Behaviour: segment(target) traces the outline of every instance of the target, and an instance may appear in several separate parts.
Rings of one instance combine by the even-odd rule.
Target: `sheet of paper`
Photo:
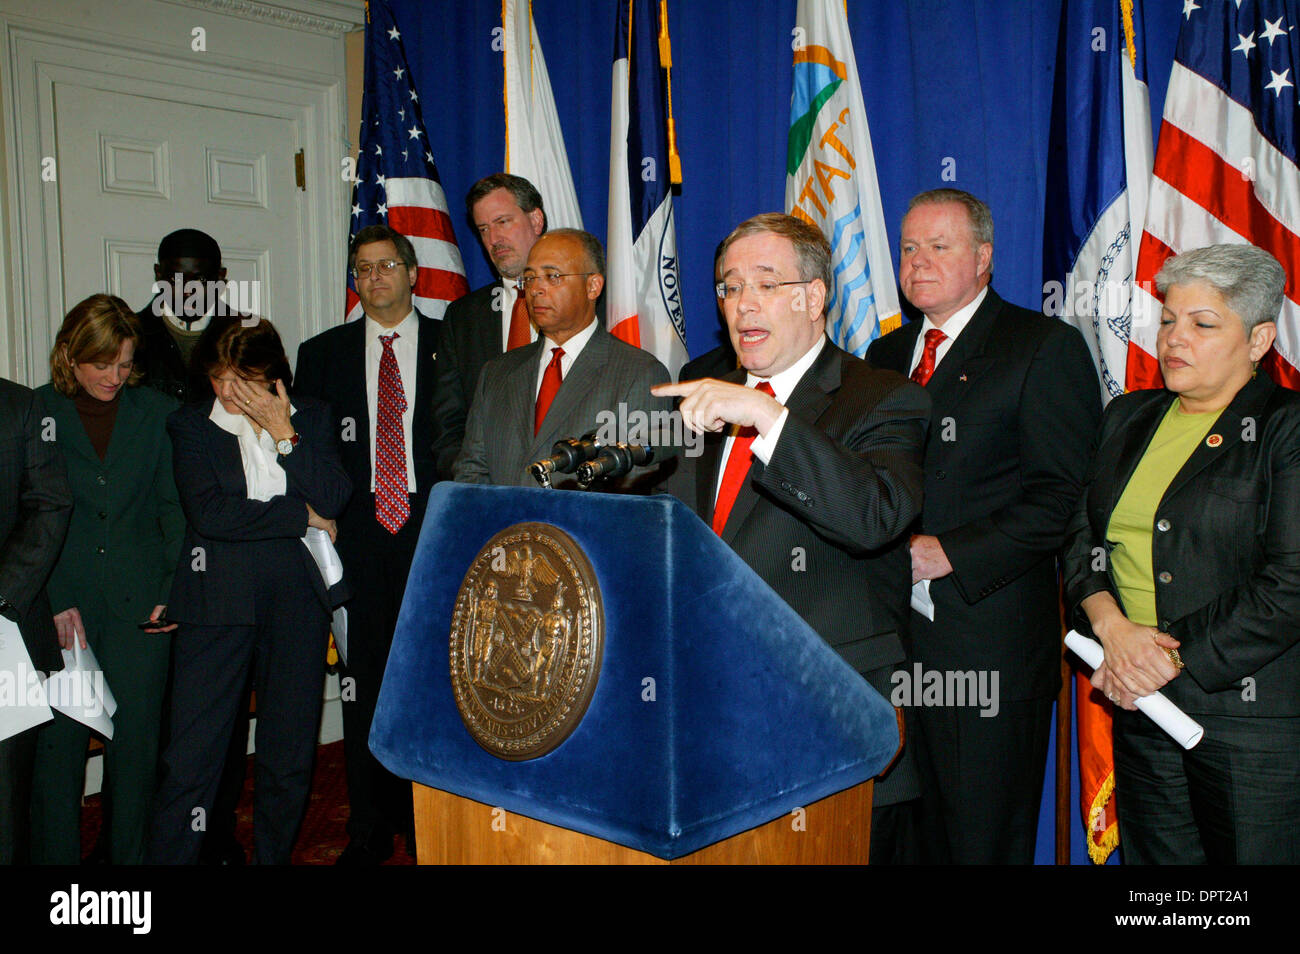
[[[346,607],[340,606],[333,611],[332,618],[332,631],[337,652],[344,666],[347,666],[348,659],[347,652],[347,612]]]
[[[1204,734],[1204,729],[1158,691],[1135,701],[1135,706],[1185,749],[1190,749],[1197,745]],[[1094,670],[1104,662],[1104,650],[1098,642],[1072,629],[1065,637],[1065,645]]]
[[[94,653],[88,646],[83,649],[78,639],[72,650],[62,649],[64,669],[51,675],[47,683],[50,705],[67,716],[85,725],[109,739],[113,737],[112,715],[117,711],[117,703]]]
[[[53,718],[41,674],[34,668],[17,624],[0,615],[0,740],[8,739],[28,729],[49,721]]]
[[[327,589],[342,580],[343,570],[340,558],[327,532],[316,527],[309,527],[303,540],[321,572]]]
[[[934,621],[934,605],[930,595],[930,580],[920,580],[913,584],[911,592],[911,607],[932,622]]]

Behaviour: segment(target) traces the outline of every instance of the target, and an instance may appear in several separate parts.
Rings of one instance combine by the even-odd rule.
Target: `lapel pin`
[[[967,375],[963,372],[959,377],[959,382],[967,382]]]
[[[1219,434],[1210,434],[1206,439],[1206,445],[1211,448],[1218,448],[1223,442],[1223,437]]]

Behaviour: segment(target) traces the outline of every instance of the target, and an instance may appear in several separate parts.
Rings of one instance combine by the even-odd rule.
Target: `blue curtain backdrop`
[[[869,120],[887,225],[895,256],[901,215],[911,194],[944,185],[966,189],[989,202],[995,218],[994,286],[1007,299],[1032,308],[1042,304],[1041,260],[1049,119],[1060,10],[1060,0],[849,0],[847,11]],[[668,0],[673,57],[672,93],[684,179],[675,207],[689,351],[694,357],[722,340],[711,288],[713,248],[734,225],[754,213],[783,209],[795,0]],[[420,96],[433,154],[439,167],[472,289],[492,280],[490,266],[463,214],[463,196],[475,179],[502,168],[504,152],[503,84],[499,0],[391,0]],[[532,0],[586,229],[605,237],[613,32],[617,0]],[[1182,0],[1146,0],[1146,46],[1154,126],[1158,126],[1181,15]],[[1049,769],[1038,849],[1039,861],[1051,861],[1053,845],[1049,813],[1053,775]],[[1080,831],[1074,832],[1073,860],[1087,862]]]

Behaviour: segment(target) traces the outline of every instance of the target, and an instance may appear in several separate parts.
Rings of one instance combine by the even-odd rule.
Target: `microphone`
[[[596,432],[592,431],[579,439],[569,438],[554,443],[551,456],[528,465],[528,471],[543,488],[550,488],[550,474],[555,473],[571,473],[585,462],[595,457],[601,446],[596,440]]]
[[[637,466],[643,466],[654,462],[656,455],[654,447],[621,442],[616,444],[602,446],[593,460],[582,463],[578,468],[576,473],[579,484],[585,488],[597,479],[610,479],[625,475]]]

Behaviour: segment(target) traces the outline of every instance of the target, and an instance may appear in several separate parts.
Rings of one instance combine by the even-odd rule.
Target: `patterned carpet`
[[[342,741],[318,747],[309,806],[291,859],[294,865],[331,865],[346,846],[347,794]],[[253,840],[253,808],[252,769],[250,757],[242,796],[237,810],[236,835],[250,857]],[[101,824],[101,802],[99,794],[86,798],[82,812],[82,843],[84,851],[89,852],[96,843]],[[386,865],[411,865],[415,863],[400,837],[395,842],[395,853]]]

